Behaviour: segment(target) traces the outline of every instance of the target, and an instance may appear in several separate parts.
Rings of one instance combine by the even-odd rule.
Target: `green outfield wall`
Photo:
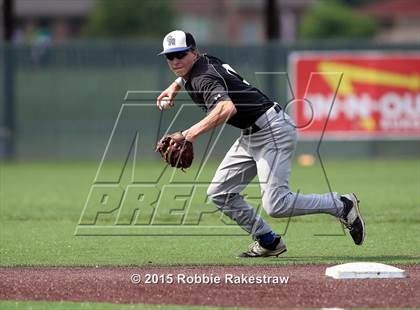
[[[128,42],[104,42],[88,43],[78,42],[64,45],[36,46],[21,45],[9,46],[0,45],[0,60],[3,68],[6,61],[13,61],[13,77],[6,77],[3,69],[0,76],[0,156],[4,159],[8,147],[7,140],[13,137],[14,147],[13,158],[19,160],[99,160],[104,153],[105,148],[110,141],[108,159],[118,159],[124,157],[134,139],[138,142],[140,151],[139,156],[154,157],[153,146],[158,136],[170,127],[170,131],[182,129],[204,116],[203,112],[194,106],[184,93],[176,101],[177,108],[162,114],[153,106],[156,95],[174,79],[164,60],[156,55],[160,48],[160,41],[146,43]],[[346,51],[365,50],[419,51],[417,45],[378,45],[374,43],[330,43],[322,44],[318,43],[289,46],[275,44],[264,46],[202,46],[199,50],[218,56],[226,61],[251,83],[255,85],[281,104],[287,102],[287,75],[271,75],[260,72],[287,72],[288,55],[293,51],[340,50]],[[318,149],[322,155],[337,157],[418,157],[420,153],[419,139],[404,140],[324,141],[320,146],[319,139],[299,141],[298,153],[316,153]],[[201,152],[211,149],[213,158],[220,158],[239,133],[237,129],[228,128],[218,137],[219,130],[207,135],[197,142]],[[6,85],[13,85],[13,102],[5,102]],[[7,126],[8,116],[14,118],[13,136]],[[14,116],[7,115],[6,105],[14,106]],[[12,50],[13,59],[5,55],[6,47]],[[116,127],[111,142],[110,137],[119,115],[120,121]],[[180,113],[181,104],[186,104]]]

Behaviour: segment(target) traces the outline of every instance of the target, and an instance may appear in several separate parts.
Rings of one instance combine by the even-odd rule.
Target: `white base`
[[[331,267],[326,268],[325,275],[331,277],[335,279],[370,279],[393,278],[405,278],[405,271],[401,269],[392,266],[379,263],[363,262],[358,262],[354,263],[350,263],[338,265]]]

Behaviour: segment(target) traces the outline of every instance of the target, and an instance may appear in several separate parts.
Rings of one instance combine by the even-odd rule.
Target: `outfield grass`
[[[208,307],[170,305],[155,305],[135,304],[131,305],[125,304],[93,303],[61,302],[52,302],[30,301],[21,302],[9,301],[0,301],[0,309],[18,309],[43,310],[54,309],[71,310],[75,309],[92,310],[111,310],[115,309],[122,310],[157,310],[161,309],[170,310],[179,310],[183,309],[190,310],[217,310],[221,309],[226,310],[245,309],[247,308],[225,307]]]
[[[37,266],[154,265],[198,265],[299,264],[334,263],[353,261],[374,261],[388,263],[420,263],[420,197],[419,162],[414,160],[335,161],[325,159],[325,167],[333,190],[342,193],[353,191],[358,194],[367,228],[366,243],[361,247],[355,246],[348,235],[343,236],[342,228],[335,219],[327,215],[306,216],[293,218],[288,225],[288,219],[270,219],[269,221],[278,232],[283,232],[288,227],[284,238],[288,246],[288,253],[280,259],[236,259],[235,255],[245,249],[250,241],[248,236],[225,237],[221,236],[174,236],[176,228],[161,228],[162,232],[173,236],[75,236],[74,233],[97,169],[98,163],[70,163],[26,162],[1,165],[0,195],[1,211],[1,232],[0,236],[1,266]],[[309,167],[294,166],[291,181],[291,188],[303,193],[324,192],[328,190],[320,165]],[[150,162],[143,171],[147,176],[162,168],[162,163]],[[212,162],[204,173],[204,180],[210,179],[217,164]],[[102,224],[111,225],[114,219],[114,214],[101,216]],[[193,170],[179,177],[188,179]],[[160,220],[171,222],[171,216]],[[193,203],[192,209],[201,207]]]

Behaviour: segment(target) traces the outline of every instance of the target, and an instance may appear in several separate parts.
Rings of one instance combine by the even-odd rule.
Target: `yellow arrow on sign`
[[[384,70],[380,70],[368,68],[361,66],[350,65],[341,63],[324,61],[318,64],[318,70],[321,72],[330,73],[334,72],[343,73],[343,78],[338,90],[338,94],[344,96],[353,93],[353,82],[357,81],[357,82],[361,83],[386,86],[399,87],[415,91],[420,89],[420,78],[419,74],[409,74],[405,75]],[[337,76],[325,74],[323,76],[330,87],[334,90],[337,84]]]

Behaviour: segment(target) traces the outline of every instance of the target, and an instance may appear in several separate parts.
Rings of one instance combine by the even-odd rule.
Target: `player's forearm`
[[[181,88],[181,86],[175,81],[168,87],[171,89],[175,92],[178,92]]]
[[[214,128],[224,123],[231,117],[236,113],[236,109],[232,101],[220,101],[216,106],[208,115],[199,122],[183,132],[187,140],[192,141],[200,135],[205,133]]]
[[[180,77],[179,77],[168,87],[171,89],[175,92],[177,92],[181,89],[184,84],[183,79]]]

